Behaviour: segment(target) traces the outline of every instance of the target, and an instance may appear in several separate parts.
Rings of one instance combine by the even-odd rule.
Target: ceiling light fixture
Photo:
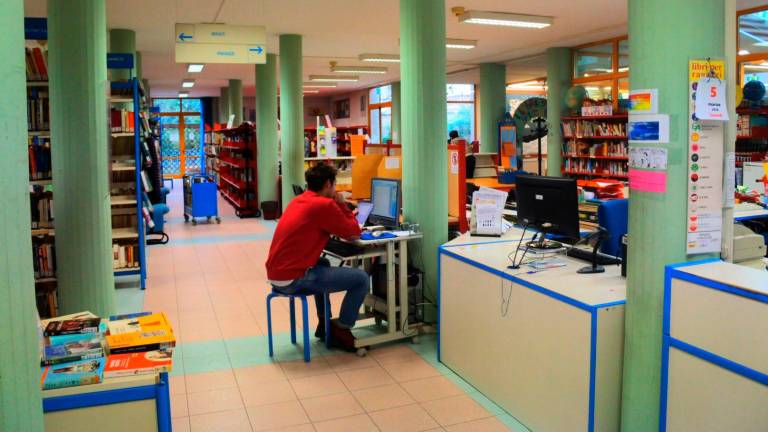
[[[629,71],[629,67],[620,67],[618,70],[618,72],[627,72]]]
[[[312,94],[319,93],[319,90],[303,90],[303,93],[306,94]]]
[[[338,84],[334,83],[320,83],[304,82],[303,84],[303,88],[336,88]]]
[[[474,49],[477,45],[477,40],[460,39],[446,38],[446,48],[461,49]]]
[[[187,72],[190,73],[199,73],[203,71],[205,65],[203,64],[189,64],[188,67]]]
[[[552,25],[553,21],[553,17],[499,12],[477,11],[467,11],[462,7],[455,7],[451,10],[458,18],[459,23],[503,26],[524,28],[541,29]]]
[[[399,63],[400,59],[399,55],[387,54],[373,54],[368,53],[364,54],[359,54],[359,61],[372,62],[380,62]]]
[[[182,87],[185,88],[190,88],[194,87],[195,83],[195,80],[191,79],[184,79],[182,82]]]
[[[745,49],[742,49],[738,51],[738,55],[749,55],[750,53],[749,51]]]
[[[371,74],[385,74],[389,70],[385,67],[371,66],[340,66],[334,61],[330,61],[330,71],[334,73],[348,73]]]
[[[181,91],[178,93],[178,97],[181,98],[185,98],[189,97],[189,92],[185,91]]]
[[[309,75],[309,81],[316,82],[355,82],[359,81],[359,77],[352,75]]]
[[[744,65],[745,70],[746,69],[753,70],[768,70],[768,65],[762,65],[764,64],[756,65],[752,65],[746,64],[748,65]]]

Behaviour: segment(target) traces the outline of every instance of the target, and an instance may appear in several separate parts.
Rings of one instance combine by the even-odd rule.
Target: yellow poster
[[[690,73],[689,80],[691,82],[697,81],[701,78],[708,76],[710,69],[714,71],[717,78],[721,80],[725,78],[725,62],[720,60],[714,60],[710,61],[704,60],[690,60],[689,65],[689,69]]]

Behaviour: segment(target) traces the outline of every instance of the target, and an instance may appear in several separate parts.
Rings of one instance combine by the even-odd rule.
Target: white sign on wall
[[[175,62],[180,63],[222,63],[261,64],[266,63],[266,30],[264,26],[235,26],[220,24],[190,24],[176,23],[175,28]]]

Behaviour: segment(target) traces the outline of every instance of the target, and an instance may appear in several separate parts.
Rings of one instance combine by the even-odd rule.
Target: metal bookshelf
[[[140,113],[143,108],[138,81],[135,77],[127,81],[112,82],[109,103],[112,108],[130,105],[133,111],[133,131],[113,131],[110,124],[111,148],[110,166],[111,180],[110,186],[112,219],[112,243],[121,246],[137,246],[136,266],[119,267],[114,270],[115,276],[139,275],[141,290],[146,288],[146,244],[144,218],[142,213],[144,192],[142,185],[141,173],[144,168],[141,147],[143,137]],[[118,149],[132,149],[132,154],[115,154]],[[130,223],[125,223],[126,218]]]

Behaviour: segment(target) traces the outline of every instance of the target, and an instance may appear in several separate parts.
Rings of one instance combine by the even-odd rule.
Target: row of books
[[[565,159],[563,163],[564,170],[569,172],[588,173],[592,173],[604,175],[627,175],[628,171],[628,163],[624,161],[597,160],[585,159]]]
[[[751,136],[750,115],[739,114],[737,120],[737,136]]]
[[[603,156],[626,157],[628,156],[628,146],[626,142],[622,141],[616,141],[592,142],[577,140],[568,140],[564,146],[564,153],[568,155],[585,156]]]
[[[50,137],[34,136],[28,136],[29,170],[30,179],[35,180],[51,178],[52,174]]]
[[[113,269],[118,269],[139,268],[139,258],[138,245],[122,245],[115,243],[113,246]]]
[[[133,133],[135,130],[135,119],[134,112],[129,110],[112,108],[110,114],[111,133]]]
[[[28,81],[48,81],[47,56],[48,51],[43,47],[25,47],[26,67],[26,75]]]
[[[33,243],[33,261],[34,275],[36,279],[55,277],[56,271],[56,267],[55,248],[53,243],[44,243],[43,244]]]
[[[623,122],[600,122],[589,120],[578,120],[574,121],[567,121],[562,123],[563,133],[564,137],[589,137],[612,136],[626,136],[626,124]]]
[[[49,112],[50,106],[48,89],[39,87],[28,87],[27,101],[28,123],[28,131],[48,131],[50,128],[50,117]]]
[[[31,226],[33,229],[54,228],[54,211],[53,198],[51,195],[43,194],[34,194],[30,194],[31,220]],[[34,189],[42,188],[35,185]]]
[[[40,360],[41,366],[41,388],[45,390],[66,387],[100,383],[105,379],[127,376],[168,372],[172,371],[172,356],[175,345],[175,336],[165,314],[161,313],[152,314],[148,312],[112,317],[108,320],[104,320],[89,312],[75,314],[39,322],[41,344]]]

